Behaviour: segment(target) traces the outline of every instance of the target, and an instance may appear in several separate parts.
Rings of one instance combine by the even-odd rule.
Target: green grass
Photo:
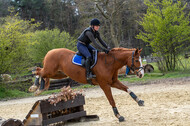
[[[127,75],[127,77],[125,78],[123,77],[118,79],[122,81],[127,81],[133,83],[141,81],[142,83],[145,82],[152,80],[160,79],[173,78],[189,77],[190,77],[190,71],[188,70],[186,71],[177,71],[173,72],[161,73],[155,72],[148,74],[150,73],[145,73],[144,77],[143,78],[139,78],[134,75]],[[133,77],[130,77],[131,76]]]
[[[75,89],[80,89],[91,88],[96,87],[96,86],[88,84],[85,84],[81,85],[78,87],[73,88]]]
[[[20,98],[32,96],[32,93],[28,93],[17,90],[10,90],[5,88],[1,86],[0,87],[0,100],[7,99]]]

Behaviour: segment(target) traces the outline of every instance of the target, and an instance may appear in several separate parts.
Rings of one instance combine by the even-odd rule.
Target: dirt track
[[[120,123],[118,121],[115,117],[113,113],[112,109],[107,100],[102,90],[98,87],[86,90],[85,93],[86,102],[85,109],[88,115],[96,114],[100,117],[100,121],[84,122],[76,123],[72,124],[72,123],[65,124],[71,126],[73,125],[78,126],[117,126],[115,125],[124,126],[190,126],[190,77],[188,78],[172,79],[160,80],[149,82],[145,84],[126,84],[139,98],[145,101],[145,106],[140,108],[127,93],[116,89],[112,90],[116,104],[121,115],[125,117],[125,121]],[[49,96],[38,97],[21,99],[17,100],[3,101],[0,102],[0,117],[7,119],[12,118],[23,120],[31,108],[35,101],[41,99],[46,98]]]

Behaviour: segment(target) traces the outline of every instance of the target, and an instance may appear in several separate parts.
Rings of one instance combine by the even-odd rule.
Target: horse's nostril
[[[141,79],[142,75],[142,74],[140,74],[139,76]]]

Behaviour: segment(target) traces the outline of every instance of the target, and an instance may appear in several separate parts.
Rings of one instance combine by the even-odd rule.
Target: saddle
[[[73,56],[72,61],[72,63],[80,66],[85,67],[85,62],[86,58],[79,52],[75,52],[77,53]],[[97,61],[97,57],[98,51],[97,50],[93,50],[92,54],[92,58],[91,67],[90,66],[91,69],[96,65]]]

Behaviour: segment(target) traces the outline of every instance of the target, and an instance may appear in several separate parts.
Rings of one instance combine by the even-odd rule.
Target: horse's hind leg
[[[35,92],[35,96],[39,95],[40,94],[45,90],[48,90],[50,85],[50,79],[49,78],[45,78],[41,77],[41,83],[39,89]],[[58,72],[54,72],[56,73],[52,76],[50,77],[53,79],[61,79],[67,77],[67,75],[66,75],[62,72],[60,71],[56,71]]]
[[[30,92],[34,92],[38,89],[39,85],[39,76],[38,74],[35,78],[34,84],[27,90]]]
[[[41,81],[39,89],[42,90],[48,90],[48,89],[50,85],[50,81],[49,80],[51,79],[47,78],[42,78],[41,76]]]
[[[49,89],[50,83],[50,79],[49,78],[45,78],[45,85],[44,89],[47,90]]]
[[[144,101],[139,99],[128,87],[124,85],[118,80],[114,82],[111,86],[118,89],[128,92],[133,99],[137,102],[139,106],[144,106]]]
[[[41,82],[39,88],[35,91],[34,95],[36,96],[40,95],[43,91],[48,90],[48,89],[50,85],[50,81],[49,80],[51,79],[47,78],[42,78],[41,76]]]
[[[115,102],[112,95],[111,88],[109,85],[105,84],[106,85],[100,85],[100,86],[104,92],[109,102],[112,107],[114,114],[119,120],[120,122],[124,121],[124,117],[120,115],[115,104]]]
[[[39,86],[37,90],[34,92],[34,95],[37,96],[41,94],[45,89],[45,82],[44,78],[41,77],[41,81]]]

